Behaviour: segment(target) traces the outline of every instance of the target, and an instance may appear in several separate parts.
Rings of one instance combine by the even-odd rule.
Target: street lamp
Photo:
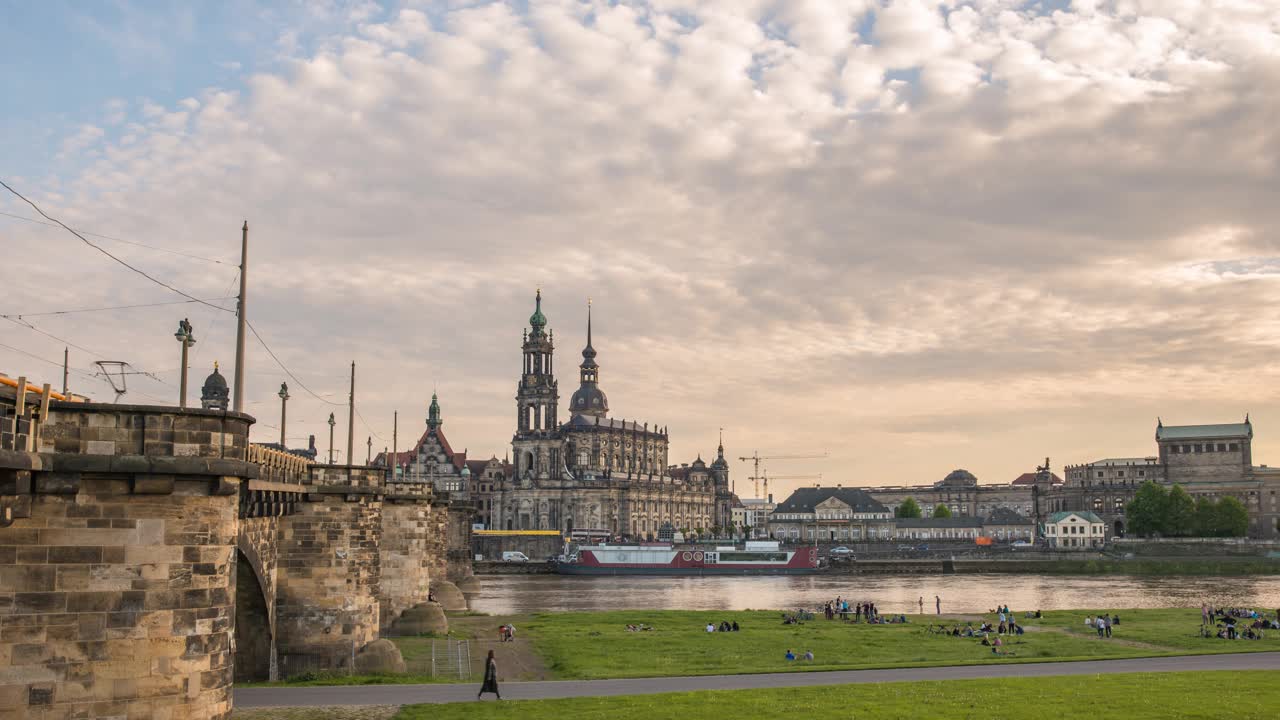
[[[184,318],[179,324],[178,331],[173,335],[182,345],[180,384],[180,408],[186,409],[187,403],[188,348],[196,342],[192,332],[192,327],[188,320]]]
[[[282,402],[280,428],[280,443],[282,451],[286,449],[286,407],[287,401],[290,397],[286,383],[282,382],[278,395]]]
[[[330,428],[329,449],[329,465],[334,465],[334,451],[333,447],[334,431],[334,426],[337,424],[333,413],[331,412],[328,420],[328,424]]]

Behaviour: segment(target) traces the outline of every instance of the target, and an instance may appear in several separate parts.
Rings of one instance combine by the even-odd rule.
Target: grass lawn
[[[912,622],[905,625],[848,624],[819,618],[801,625],[782,625],[779,612],[633,611],[532,615],[522,628],[557,679],[592,679],[678,675],[726,674],[1114,658],[1280,649],[1280,632],[1270,633],[1265,641],[1228,641],[1198,638],[1199,610],[1118,610],[1122,621],[1113,640],[1100,640],[1082,624],[1087,612],[1050,612],[1042,620],[1026,620],[1027,634],[1006,640],[1006,649],[1017,654],[1013,657],[996,657],[976,639],[926,634],[924,628],[935,616],[909,616]],[[742,626],[739,633],[705,633],[706,622],[718,623],[724,619]],[[789,648],[799,656],[809,649],[816,655],[814,663],[786,661],[784,655]],[[627,632],[624,626],[643,622],[656,628],[650,632]]]
[[[715,717],[748,718],[912,718],[922,720],[1029,718],[1057,718],[1089,720],[1140,720],[1245,718],[1274,718],[1280,705],[1280,686],[1269,671],[1130,674],[1062,677],[913,682],[739,691],[710,691],[640,696],[406,706],[394,720],[495,720],[505,718],[524,720],[561,720],[568,718],[623,720],[652,720]]]

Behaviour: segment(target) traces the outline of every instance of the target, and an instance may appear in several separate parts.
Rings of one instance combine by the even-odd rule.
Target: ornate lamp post
[[[282,382],[278,395],[282,403],[281,410],[280,433],[280,443],[282,451],[287,449],[286,442],[286,411],[287,401],[290,397],[286,383]]]
[[[187,404],[188,348],[196,342],[192,332],[192,327],[188,320],[184,318],[179,324],[178,332],[175,332],[175,337],[182,345],[180,384],[180,408],[185,409]]]
[[[329,464],[334,465],[334,451],[333,447],[334,431],[334,426],[337,424],[333,413],[331,412],[328,420],[328,424],[330,428],[329,447]]]

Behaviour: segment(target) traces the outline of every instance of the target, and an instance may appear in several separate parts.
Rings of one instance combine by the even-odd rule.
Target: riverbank
[[[1218,576],[1237,577],[1257,575],[1280,575],[1280,559],[1244,556],[1192,557],[1185,556],[1120,558],[1111,555],[1091,554],[1086,556],[1064,557],[1060,554],[1049,558],[1015,556],[996,558],[939,557],[935,558],[881,558],[846,561],[835,560],[819,574],[828,575],[1005,574],[1196,576]],[[554,566],[548,563],[519,563],[485,561],[473,563],[474,574],[484,576],[523,575],[555,575]]]

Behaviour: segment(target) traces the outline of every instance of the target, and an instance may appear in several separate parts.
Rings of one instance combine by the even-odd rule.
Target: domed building
[[[709,466],[700,460],[678,467],[668,463],[669,438],[665,426],[610,417],[610,404],[600,385],[600,367],[593,343],[591,307],[589,303],[585,344],[579,369],[579,387],[568,400],[569,419],[560,422],[558,384],[554,374],[554,344],[538,291],[523,341],[523,371],[517,387],[517,429],[512,441],[513,477],[503,482],[493,497],[493,529],[524,530],[601,530],[618,537],[651,538],[665,522],[682,529],[729,528],[732,523],[728,468],[721,445],[717,459]]]
[[[206,379],[202,387],[201,400],[202,409],[227,410],[229,405],[229,388],[225,378],[220,373],[217,362],[215,360],[213,372]]]
[[[978,483],[976,476],[964,469],[956,469],[951,472],[941,480],[933,484],[936,489],[975,487]]]

